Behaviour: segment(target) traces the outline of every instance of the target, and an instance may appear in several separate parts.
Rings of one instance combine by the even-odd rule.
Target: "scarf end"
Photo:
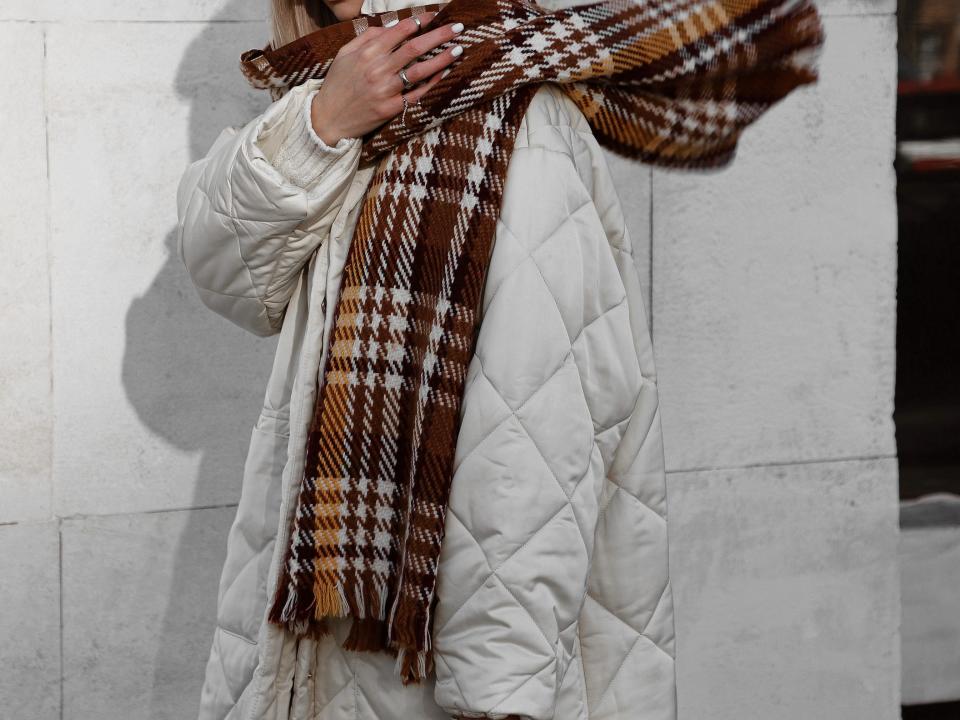
[[[331,634],[331,630],[325,618],[307,617],[299,617],[294,614],[295,603],[291,594],[282,605],[275,603],[270,609],[268,616],[268,622],[283,627],[291,633],[299,637],[309,637],[318,640]]]
[[[342,617],[348,615],[350,609],[341,586],[319,583],[314,584],[312,594],[299,593],[293,583],[284,583],[279,586],[267,615],[267,620],[273,624],[284,626],[296,635],[304,635],[309,634],[317,636],[327,635],[329,631],[326,627],[326,619],[330,617]]]
[[[432,649],[420,650],[404,648],[399,648],[397,656],[396,669],[404,686],[412,684],[420,684],[434,669],[434,661]]]
[[[361,617],[354,617],[349,633],[342,645],[343,649],[356,652],[363,652],[392,651],[388,643],[386,622],[377,618]]]

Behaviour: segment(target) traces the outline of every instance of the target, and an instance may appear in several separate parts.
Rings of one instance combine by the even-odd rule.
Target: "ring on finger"
[[[410,81],[410,80],[406,74],[405,68],[401,68],[398,73],[403,84],[403,89],[406,90],[413,86],[414,83]]]

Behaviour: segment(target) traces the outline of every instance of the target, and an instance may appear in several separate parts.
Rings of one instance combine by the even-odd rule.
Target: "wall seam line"
[[[60,720],[64,720],[64,694],[65,674],[64,651],[64,619],[63,544],[62,523],[58,518],[57,523],[58,551],[58,608],[59,630],[59,694],[58,703]]]
[[[239,503],[234,502],[230,503],[190,506],[181,506],[177,507],[124,511],[101,513],[79,513],[60,516],[59,520],[74,521],[88,519],[110,518],[157,514],[236,508]]]
[[[51,248],[52,225],[51,214],[52,205],[49,112],[48,71],[48,27],[44,25],[41,32],[42,40],[41,92],[44,129],[44,157],[45,207],[44,241],[47,288],[48,314],[48,368],[49,372],[48,385],[47,412],[49,420],[50,465],[47,472],[49,512],[52,517],[56,518],[54,479],[53,469],[55,456],[54,447],[55,436],[54,419],[54,360],[53,295],[52,284],[53,268]]]
[[[665,471],[667,475],[675,474],[738,470],[768,467],[782,467],[855,462],[861,462],[881,460],[897,459],[897,454],[885,454],[858,456],[844,456],[814,459],[800,460],[759,462],[735,465],[702,466],[686,468],[670,469]]]
[[[41,81],[42,108],[44,128],[44,162],[45,204],[44,243],[46,259],[48,311],[48,366],[49,374],[47,407],[49,422],[50,464],[47,472],[49,512],[56,524],[58,576],[57,580],[58,620],[58,718],[64,720],[64,696],[65,674],[64,645],[64,586],[62,521],[56,516],[54,478],[55,441],[54,390],[54,356],[53,345],[54,339],[53,316],[53,267],[51,249],[52,230],[51,211],[52,202],[49,103],[48,25],[44,22],[41,26],[42,50]]]

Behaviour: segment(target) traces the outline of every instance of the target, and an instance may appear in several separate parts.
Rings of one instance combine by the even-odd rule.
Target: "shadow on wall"
[[[230,504],[237,502],[247,446],[259,409],[276,344],[274,340],[259,340],[203,307],[178,255],[175,226],[165,235],[166,261],[146,291],[132,303],[126,315],[126,344],[123,362],[123,387],[142,424],[179,450],[200,454],[191,507],[228,509],[188,511],[176,544],[169,587],[157,590],[166,593],[167,605],[157,631],[153,684],[147,717],[153,720],[182,720],[196,715],[205,666],[212,638],[220,568],[225,552]],[[191,161],[203,156],[224,126],[243,124],[265,108],[270,99],[247,88],[237,67],[237,59],[249,41],[262,44],[267,36],[266,23],[236,23],[235,17],[249,17],[250,0],[233,0],[203,27],[180,62],[175,81],[177,94],[190,102],[189,137]],[[205,543],[220,542],[216,552],[199,552]],[[220,559],[214,566],[196,559],[212,555]],[[175,207],[176,187],[170,187],[168,202]],[[213,533],[210,522],[220,525]]]

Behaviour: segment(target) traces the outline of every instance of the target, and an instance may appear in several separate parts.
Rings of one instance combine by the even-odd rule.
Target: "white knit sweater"
[[[333,146],[329,146],[314,130],[311,118],[311,108],[313,99],[319,88],[308,93],[301,109],[301,122],[295,124],[281,144],[274,159],[274,165],[290,182],[309,191],[317,182],[327,168],[338,159],[344,156],[353,146],[361,143],[361,138],[343,137]]]

